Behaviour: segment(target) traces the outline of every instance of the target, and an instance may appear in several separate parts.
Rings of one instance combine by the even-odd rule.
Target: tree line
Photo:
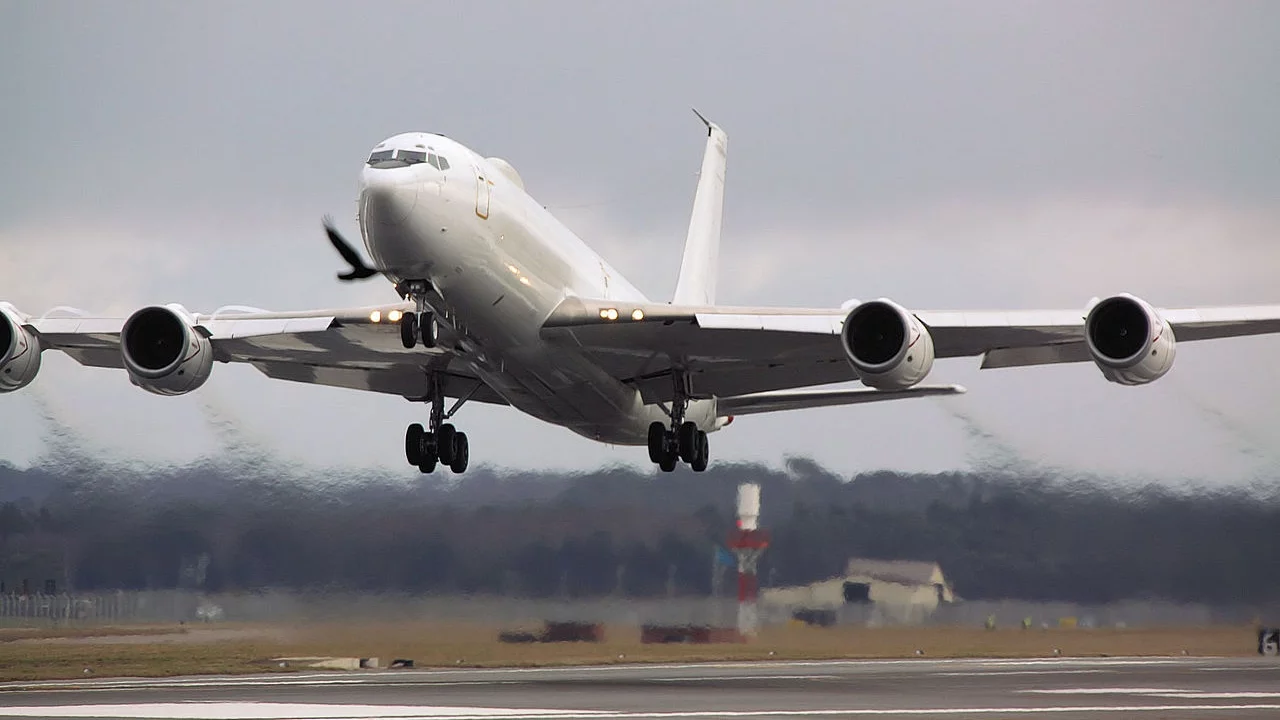
[[[842,478],[805,459],[790,459],[783,469],[722,462],[705,474],[661,474],[613,468],[586,473],[494,473],[481,468],[460,479],[343,472],[308,474],[273,469],[272,463],[216,463],[139,471],[91,463],[24,471],[0,465],[0,579],[8,589],[43,589],[49,579],[61,590],[200,588],[211,592],[279,589],[486,593],[534,597],[705,595],[712,592],[717,549],[732,528],[736,486],[743,481],[762,485],[762,525],[773,539],[760,564],[763,586],[800,584],[838,575],[849,556],[938,561],[960,597],[975,599],[1036,599],[1094,603],[1140,598],[1195,602],[1255,602],[1279,599],[1280,495],[1255,489],[1213,492],[1057,478],[961,473],[929,475],[880,472]]]

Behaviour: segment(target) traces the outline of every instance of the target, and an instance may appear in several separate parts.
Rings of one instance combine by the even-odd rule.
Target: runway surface
[[[1132,658],[1034,660],[932,660],[785,662],[640,665],[533,669],[359,671],[163,679],[108,679],[0,684],[0,717],[97,718],[205,718],[221,720],[349,719],[384,718],[478,719],[749,718],[831,717],[938,718],[1049,715],[1053,717],[1252,718],[1280,717],[1280,662],[1275,659]]]

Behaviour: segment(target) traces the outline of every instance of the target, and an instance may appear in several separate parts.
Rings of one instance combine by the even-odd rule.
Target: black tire
[[[418,324],[422,342],[423,345],[428,348],[434,348],[438,344],[439,336],[439,325],[434,313],[430,312],[423,312]]]
[[[697,446],[698,429],[696,424],[691,421],[686,421],[680,425],[678,432],[678,450],[679,458],[687,463],[692,463],[696,456]]]
[[[437,466],[437,460],[433,455],[424,458],[418,466],[419,469],[422,474],[430,474],[434,472]]]
[[[455,440],[458,434],[455,427],[447,423],[441,425],[436,434],[437,444],[437,455],[441,464],[448,465],[452,465],[454,459],[455,451],[457,446]]]
[[[416,346],[418,339],[418,317],[413,313],[405,313],[402,317],[400,323],[400,330],[402,345],[407,349],[411,349]]]
[[[448,464],[453,473],[458,474],[464,473],[467,470],[469,462],[469,442],[466,433],[462,432],[458,432],[454,434],[454,451],[452,461]]]
[[[693,460],[690,464],[693,471],[699,473],[705,471],[709,463],[709,442],[706,432],[699,431],[697,435],[697,451]]]
[[[417,466],[422,462],[423,456],[422,448],[425,431],[421,424],[415,423],[408,426],[405,437],[405,452],[408,463],[413,466]]]
[[[649,425],[647,441],[649,457],[652,463],[658,463],[662,460],[666,436],[666,429],[663,423],[655,421]]]
[[[659,468],[664,472],[673,472],[678,462],[678,458],[674,452],[670,453],[659,461]]]

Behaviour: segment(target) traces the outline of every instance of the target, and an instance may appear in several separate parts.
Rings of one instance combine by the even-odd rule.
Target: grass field
[[[608,627],[602,643],[504,644],[497,641],[498,628],[491,625],[361,622],[348,624],[176,626],[165,627],[0,629],[0,680],[54,679],[91,676],[145,676],[282,671],[270,658],[308,656],[342,656],[414,659],[416,666],[528,666],[632,662],[916,657],[919,649],[925,657],[1053,657],[1055,648],[1065,657],[1132,656],[1235,656],[1256,654],[1255,628],[1237,626],[1155,629],[1055,629],[1045,630],[894,627],[873,629],[861,627],[816,628],[800,626],[768,627],[750,643],[710,645],[643,645],[635,627]]]

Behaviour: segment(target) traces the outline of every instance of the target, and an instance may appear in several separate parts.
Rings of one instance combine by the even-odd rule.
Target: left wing
[[[429,397],[429,377],[434,373],[443,380],[445,395],[501,405],[507,402],[457,362],[451,352],[443,348],[405,350],[400,342],[398,324],[389,320],[412,309],[412,304],[401,303],[375,306],[295,312],[272,312],[240,307],[227,308],[211,314],[193,314],[176,305],[167,308],[186,318],[193,332],[208,341],[213,361],[249,364],[271,378],[397,395],[416,401]],[[85,366],[122,369],[121,334],[127,319],[91,317],[65,308],[40,318],[23,318],[12,306],[0,304],[7,318],[21,317],[20,326],[36,338],[41,349],[58,349]]]
[[[722,399],[758,393],[859,380],[841,336],[845,321],[859,306],[852,302],[840,309],[802,309],[671,305],[568,298],[545,321],[541,335],[550,342],[574,347],[592,356],[615,377],[637,387],[647,402],[667,402],[673,396],[672,372],[685,373],[693,397]],[[936,358],[981,356],[983,369],[1093,360],[1086,338],[1086,319],[1097,300],[1086,310],[927,312],[909,313],[930,334]],[[1155,321],[1165,320],[1179,342],[1280,332],[1280,305],[1155,310],[1131,296],[1119,296],[1155,313]]]

